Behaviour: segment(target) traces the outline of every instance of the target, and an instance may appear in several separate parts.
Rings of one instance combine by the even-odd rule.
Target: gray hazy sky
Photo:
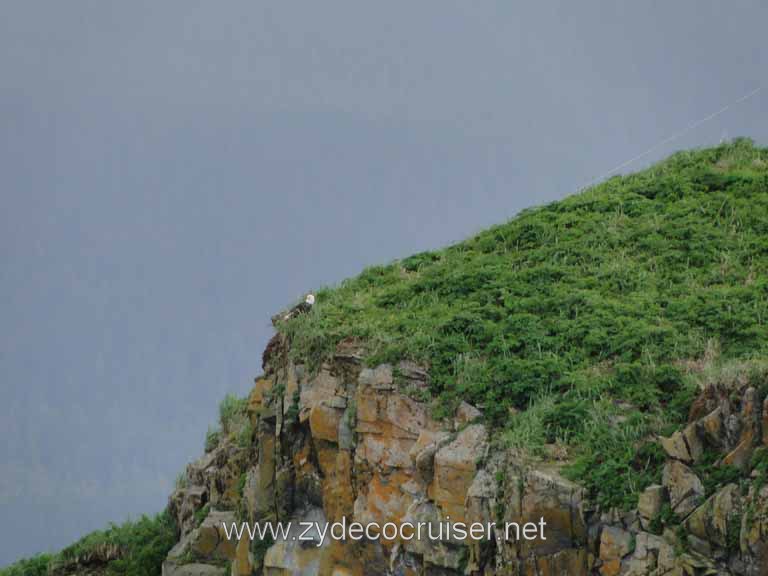
[[[148,2],[4,0],[0,6],[0,514],[0,566],[22,555],[58,548],[89,530],[163,507],[177,473],[201,451],[206,428],[215,421],[218,401],[229,391],[244,394],[260,368],[260,352],[271,333],[269,316],[312,287],[336,282],[366,266],[459,240],[528,206],[560,198],[596,176],[768,81],[768,4],[764,1],[456,2],[452,1],[320,2]],[[766,90],[634,165],[633,170],[678,148],[716,144],[721,138],[743,135],[768,144],[768,85]]]

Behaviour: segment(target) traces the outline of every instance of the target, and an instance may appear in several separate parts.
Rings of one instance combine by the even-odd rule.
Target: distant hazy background
[[[244,395],[260,368],[260,353],[271,332],[269,316],[311,288],[339,281],[367,266],[459,240],[526,207],[563,197],[593,178],[768,81],[767,2],[756,1],[532,2],[397,1],[375,2],[141,2],[4,0],[0,6],[0,513],[0,565],[32,553],[54,549],[105,523],[162,509],[177,473],[201,451],[206,428],[215,421],[218,401],[229,391]],[[632,166],[633,170],[678,148],[713,144],[743,134],[768,144],[768,85],[766,90]]]

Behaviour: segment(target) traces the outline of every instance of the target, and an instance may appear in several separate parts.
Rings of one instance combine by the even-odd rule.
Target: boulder
[[[644,532],[640,532],[635,537],[635,543],[634,550],[631,555],[623,561],[624,576],[646,576],[652,574],[656,574],[655,570],[658,564],[658,558],[661,548],[666,545],[662,538],[656,535]]]
[[[759,401],[759,395],[755,388],[750,387],[745,390],[741,402],[740,414],[737,418],[738,426],[733,428],[738,431],[738,440],[736,445],[730,453],[726,455],[723,462],[745,471],[748,469],[755,446],[762,441],[761,432],[762,406]]]
[[[188,572],[179,571],[182,567],[192,566],[194,570],[198,570],[197,566],[204,566],[208,563],[217,565],[236,558],[236,551],[239,545],[235,537],[228,539],[224,527],[225,522],[229,530],[236,521],[234,513],[212,510],[199,526],[186,535],[182,536],[180,540],[169,552],[163,567],[163,574],[169,573],[182,575]],[[207,574],[203,568],[199,568],[201,574]],[[247,551],[247,537],[246,540],[246,553]],[[191,575],[199,572],[190,572]]]
[[[434,468],[434,459],[437,452],[443,444],[449,441],[451,435],[446,431],[425,430],[421,431],[416,441],[411,448],[408,455],[412,458],[417,469],[425,474],[430,478]]]
[[[454,419],[456,427],[459,427],[470,424],[478,420],[482,417],[482,412],[475,407],[464,401],[462,401],[456,411],[455,417]]]
[[[181,535],[185,535],[195,528],[195,513],[202,508],[208,502],[208,490],[206,486],[188,486],[188,487],[175,490],[172,494],[169,501],[169,512],[174,516]]]
[[[397,367],[398,378],[398,382],[402,384],[405,391],[418,393],[428,391],[429,387],[429,375],[427,370],[422,366],[414,362],[408,360],[400,361]]]
[[[602,562],[599,573],[603,576],[618,576],[621,572],[621,567],[622,559],[630,553],[632,545],[632,535],[628,532],[622,529],[611,526],[605,526],[601,532],[600,543],[599,557]]]
[[[296,574],[304,576],[319,576],[321,572],[321,565],[324,551],[329,545],[328,539],[321,544],[320,538],[316,531],[312,533],[302,534],[304,530],[300,522],[317,522],[324,525],[326,519],[321,509],[314,508],[304,511],[299,511],[291,520],[291,530],[286,540],[277,540],[266,552],[263,563],[263,575],[268,576],[286,576]],[[315,541],[299,541],[299,535],[303,538],[314,537]]]
[[[762,404],[760,402],[758,391],[753,387],[749,387],[744,392],[741,404],[741,420],[742,424],[741,435],[739,439],[740,443],[747,441],[752,442],[759,442],[761,438]]]
[[[571,572],[556,571],[555,574],[571,573],[576,574],[586,574],[587,543],[588,539],[587,528],[583,514],[585,505],[583,489],[560,475],[559,466],[545,466],[540,464],[536,467],[525,470],[511,462],[494,475],[494,483],[503,478],[497,489],[503,498],[499,505],[492,501],[493,508],[503,510],[502,522],[499,527],[501,539],[500,553],[505,563],[523,563],[530,574],[536,574],[535,569],[543,570],[568,565]],[[516,537],[514,526],[506,533],[507,522],[523,526],[529,522],[538,524],[542,519],[545,523],[543,533],[532,540]],[[481,486],[473,483],[468,501],[471,505],[473,491]],[[538,560],[533,564],[525,564],[532,556]],[[578,571],[574,570],[576,565],[581,566]]]
[[[193,532],[189,542],[191,552],[195,557],[216,560],[230,560],[234,558],[237,544],[236,538],[228,539],[225,532],[224,525],[229,529],[237,520],[233,512],[211,510],[198,528]]]
[[[246,467],[249,455],[249,450],[236,444],[230,437],[222,441],[215,449],[193,464],[188,467],[187,474],[191,485],[207,487],[207,500],[211,505],[223,508],[231,508],[236,506],[239,498],[237,487],[242,470]]]
[[[730,452],[722,460],[723,464],[736,467],[743,471],[748,469],[754,450],[753,442],[752,438],[745,438]]]
[[[685,517],[700,504],[705,492],[702,482],[690,468],[678,461],[672,460],[665,464],[662,474],[663,484],[669,494],[672,507],[678,516]]]
[[[660,513],[664,502],[667,496],[666,489],[660,485],[651,485],[644,490],[639,496],[637,509],[640,517],[641,524],[644,529],[648,529],[651,523]]]
[[[668,456],[668,457],[685,462],[690,462],[690,456],[681,432],[677,431],[670,437],[659,437],[659,441],[662,447]]]
[[[717,407],[712,411],[698,421],[698,425],[709,445],[719,448],[723,448],[726,444],[725,435],[725,428],[723,415],[723,411],[721,407]]]
[[[739,489],[736,484],[729,484],[712,496],[692,513],[685,522],[685,526],[689,533],[695,537],[713,544],[724,549],[729,539],[738,537],[738,534],[730,534],[729,530],[734,530],[734,520],[740,516],[741,510]]]
[[[388,364],[383,364],[373,368],[366,368],[361,371],[358,380],[359,384],[362,386],[370,387],[376,390],[394,390],[394,383],[392,367]]]
[[[317,403],[310,409],[309,418],[310,428],[313,438],[336,443],[338,439],[339,424],[344,412],[343,409],[333,407],[328,401],[322,401]]]
[[[243,493],[249,514],[249,518],[253,521],[259,521],[275,516],[277,512],[275,508],[275,484],[277,463],[275,457],[275,437],[268,428],[263,428],[258,435],[258,459],[256,464],[248,469]]]
[[[400,523],[408,510],[409,505],[413,503],[415,497],[412,493],[413,479],[410,471],[394,470],[384,474],[376,472],[365,485],[361,486],[357,497],[354,502],[354,520],[364,524],[374,522],[381,524],[388,522]]]
[[[301,383],[299,389],[299,419],[302,423],[309,419],[311,409],[316,405],[323,401],[327,401],[336,396],[343,396],[345,393],[343,385],[337,377],[332,374],[331,367],[327,365],[323,365],[317,375],[313,378],[306,382]],[[328,405],[333,406],[329,401]]]
[[[352,457],[350,452],[337,449],[331,446],[324,447],[320,446],[317,450],[318,463],[322,474],[322,501],[325,514],[330,521],[338,521],[344,516],[351,516],[354,508],[355,492],[352,485],[353,475]]]
[[[461,565],[465,552],[461,542],[456,541],[452,542],[436,539],[441,532],[441,513],[435,504],[429,501],[415,501],[409,507],[403,519],[415,526],[420,523],[424,524],[422,538],[415,538],[403,543],[403,548],[412,554],[418,555],[426,562],[434,566],[451,569],[458,569]]]
[[[251,556],[249,552],[250,544],[250,540],[247,538],[243,538],[238,541],[235,556],[232,563],[231,576],[252,576],[255,567],[252,565]]]
[[[385,365],[374,369],[364,369],[360,374],[354,402],[357,410],[355,419],[357,433],[378,435],[415,441],[424,429],[435,430],[441,427],[430,418],[427,404],[415,400],[395,390],[392,381],[391,368]]]
[[[273,387],[273,380],[261,377],[255,380],[254,385],[248,398],[247,411],[253,425],[255,425],[258,418],[268,410],[268,406],[269,396]]]
[[[464,503],[469,488],[473,481],[477,467],[478,458],[484,453],[487,440],[486,428],[480,424],[473,424],[461,431],[452,442],[444,445],[436,452],[434,459],[434,480],[430,490],[430,495],[442,510],[444,515],[449,517],[455,522],[464,521],[465,512]]]
[[[660,442],[663,448],[669,457],[690,464],[698,461],[704,453],[704,446],[698,435],[696,424],[690,424],[682,431],[677,431],[670,438],[660,437]]]
[[[746,499],[745,506],[750,510],[750,514],[743,514],[740,536],[740,547],[749,569],[748,576],[765,576],[768,565],[768,484],[758,489],[753,485]]]

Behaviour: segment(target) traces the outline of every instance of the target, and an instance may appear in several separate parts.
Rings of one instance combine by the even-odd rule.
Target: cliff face
[[[768,274],[768,150],[739,139],[711,149],[682,152],[640,173],[611,179],[582,193],[530,211],[455,245],[370,268],[273,319],[277,332],[264,353],[263,372],[246,401],[229,398],[221,406],[221,429],[208,434],[205,456],[187,467],[165,515],[90,535],[51,559],[35,558],[2,575],[97,574],[152,575],[162,569],[165,576],[244,574],[392,575],[672,575],[697,574],[768,575]],[[370,522],[440,526],[450,518],[453,523],[497,523],[487,540],[414,538],[300,541],[227,539],[223,526],[236,522]],[[506,537],[505,524],[544,524],[543,534]]]
[[[599,574],[603,576],[654,574],[768,574],[768,369],[762,360],[768,353],[768,151],[739,140],[710,149],[682,152],[638,174],[614,178],[586,192],[528,212],[456,245],[370,269],[332,289],[321,290],[314,305],[273,319],[278,332],[264,354],[264,371],[236,425],[228,423],[210,451],[187,471],[186,486],[173,495],[171,509],[181,527],[181,539],[165,564],[165,574],[224,573],[229,560],[236,575],[262,570],[267,574]],[[216,524],[221,518],[266,521],[430,522],[546,522],[545,536],[527,540],[496,533],[488,540],[325,541],[321,547],[302,546],[290,539],[270,545],[226,542]]]
[[[461,575],[668,575],[705,574],[768,575],[768,400],[744,380],[711,384],[703,389],[691,408],[688,426],[669,437],[658,438],[666,454],[661,484],[647,487],[630,510],[602,509],[590,503],[584,489],[563,477],[557,454],[537,459],[526,458],[489,436],[480,411],[463,402],[451,418],[433,419],[429,404],[418,399],[429,385],[427,371],[410,362],[365,368],[364,351],[346,340],[315,374],[291,360],[288,339],[276,335],[265,354],[265,375],[257,380],[249,398],[243,430],[229,430],[205,456],[187,467],[185,485],[173,493],[169,506],[180,527],[180,538],[163,567],[164,576],[216,574],[321,575]],[[491,540],[327,541],[320,546],[288,540],[267,543],[227,540],[221,522],[316,521],[439,523],[449,517],[453,522],[497,522],[497,531]],[[545,520],[544,539],[505,539],[501,528],[507,522],[539,522]],[[739,476],[730,478],[713,472],[739,470]],[[668,527],[664,515],[678,519],[674,529]]]

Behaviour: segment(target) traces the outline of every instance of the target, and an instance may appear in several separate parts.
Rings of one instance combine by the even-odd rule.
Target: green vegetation
[[[675,534],[675,555],[680,556],[688,552],[690,544],[689,543],[689,536],[688,534],[682,525],[676,527],[674,534]]]
[[[245,419],[238,432],[237,433],[237,444],[242,448],[246,448],[250,446],[253,440],[253,433],[254,433],[252,425],[249,420]]]
[[[251,541],[251,551],[253,555],[253,563],[254,567],[259,568],[263,566],[264,559],[269,548],[274,544],[274,540],[268,532],[263,539],[256,538]]]
[[[196,527],[200,526],[208,515],[210,510],[210,504],[206,503],[205,505],[198,509],[194,513],[194,523]]]
[[[188,484],[188,479],[186,471],[182,471],[177,474],[175,480],[174,485],[177,490],[186,488]]]
[[[715,493],[721,487],[734,482],[738,482],[743,475],[741,471],[737,467],[720,463],[722,455],[718,451],[712,450],[707,450],[702,456],[700,461],[694,466],[694,470],[698,477],[701,479],[705,489],[705,496],[708,497]]]
[[[582,483],[603,507],[617,506],[627,509],[634,507],[637,502],[637,494],[648,486],[661,481],[661,469],[665,459],[663,451],[659,445],[649,439],[653,429],[649,427],[650,418],[640,413],[631,414],[624,422],[612,421],[600,416],[600,411],[592,412],[584,431],[577,436],[581,447],[573,464],[566,468],[566,476]]]
[[[217,428],[209,427],[205,440],[205,451],[210,452],[216,448],[223,437],[232,437],[238,445],[245,448],[249,446],[252,440],[253,430],[247,414],[248,398],[239,398],[232,394],[227,394],[219,404],[219,422]]]
[[[245,496],[245,489],[247,482],[248,475],[247,472],[243,472],[239,477],[236,487],[236,498],[235,511],[237,519],[241,522],[248,521],[247,502]]]
[[[650,526],[650,531],[655,534],[660,535],[662,534],[665,527],[677,526],[679,523],[679,519],[673,511],[669,502],[664,502],[662,505],[661,511],[659,515],[652,519]]]
[[[233,394],[227,394],[220,404],[219,409],[219,420],[222,431],[226,434],[233,432],[239,431],[240,426],[246,417],[247,402],[247,398],[239,398]]]
[[[207,453],[212,451],[218,446],[220,439],[221,433],[218,429],[214,429],[210,427],[209,428],[206,434],[205,443],[205,452]]]
[[[24,560],[4,569],[0,569],[0,576],[43,576],[47,574],[50,566],[66,565],[95,552],[106,546],[113,546],[122,552],[119,558],[109,561],[105,573],[111,576],[145,576],[160,575],[162,563],[176,539],[176,527],[174,521],[166,511],[153,517],[143,516],[135,522],[129,521],[121,525],[111,525],[108,529],[90,533],[74,544],[53,555],[40,555],[32,559]]]
[[[760,447],[753,454],[751,462],[751,467],[755,475],[755,479],[754,486],[756,491],[761,490],[768,482],[768,448],[764,447]]]
[[[0,576],[47,576],[48,572],[48,567],[54,556],[46,554],[42,554],[33,558],[21,560],[6,568],[0,570]]]
[[[612,179],[562,201],[520,213],[515,219],[440,251],[422,253],[388,265],[372,267],[335,288],[322,289],[312,310],[278,326],[292,341],[292,353],[315,370],[342,339],[353,338],[367,345],[370,364],[410,359],[428,365],[437,414],[447,415],[462,398],[482,408],[489,425],[532,452],[554,441],[568,447],[573,463],[568,474],[584,483],[602,504],[625,506],[650,482],[658,479],[660,457],[646,439],[650,433],[673,429],[683,423],[697,387],[687,364],[701,358],[713,343],[720,347],[720,362],[760,357],[768,347],[768,152],[743,139],[709,149],[681,152],[640,173]]]
[[[742,516],[739,512],[728,517],[726,527],[726,548],[729,554],[734,555],[738,554],[740,550],[740,537],[742,521]]]

